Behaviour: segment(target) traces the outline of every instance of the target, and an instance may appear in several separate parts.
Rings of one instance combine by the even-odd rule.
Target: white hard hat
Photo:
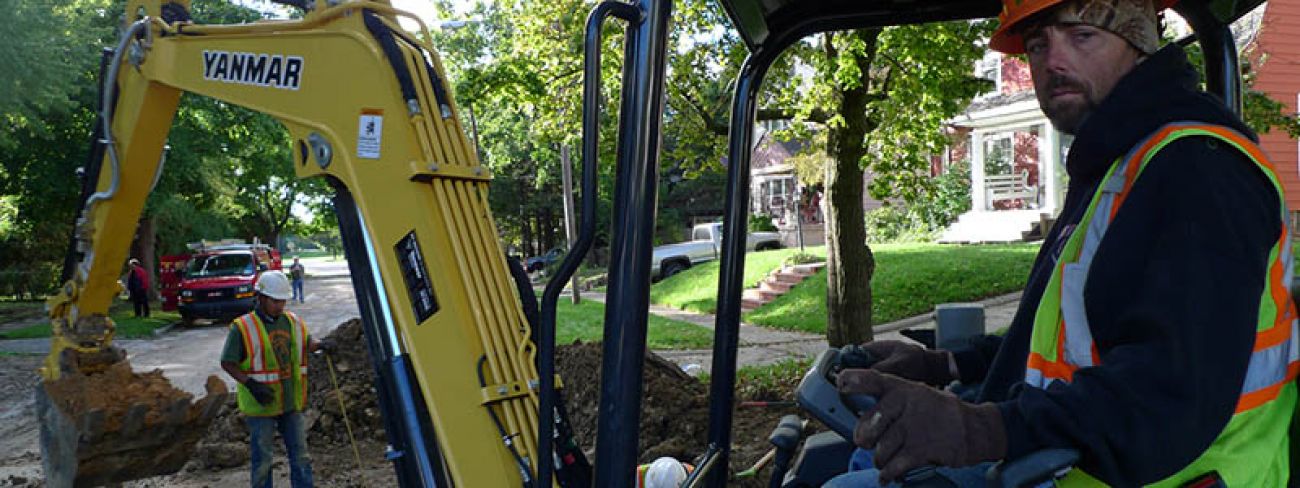
[[[292,292],[289,280],[282,271],[276,270],[263,272],[258,279],[255,287],[257,292],[273,299],[282,300],[289,300],[292,296]]]
[[[678,488],[687,477],[687,473],[682,463],[671,457],[661,457],[653,461],[645,473],[644,482],[644,488]]]

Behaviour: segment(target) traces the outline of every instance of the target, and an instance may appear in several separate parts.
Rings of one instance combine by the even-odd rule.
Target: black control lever
[[[803,429],[803,421],[796,415],[785,415],[769,437],[769,442],[775,446],[774,468],[770,480],[769,488],[779,488],[793,458],[802,435]]]
[[[863,369],[871,367],[879,360],[868,351],[854,344],[838,349],[829,349],[819,355],[813,366],[801,381],[796,392],[796,403],[846,440],[852,441],[854,428],[860,415],[875,406],[876,399],[870,395],[858,394],[841,394],[838,389],[837,380],[839,372],[845,369]],[[935,471],[934,467],[920,467],[909,471],[902,479],[905,488],[955,488],[955,484]]]

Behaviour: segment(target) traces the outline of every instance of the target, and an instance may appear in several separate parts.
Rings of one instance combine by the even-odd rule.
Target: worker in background
[[[233,320],[220,359],[222,368],[236,381],[238,406],[246,418],[252,447],[251,462],[251,487],[256,488],[271,487],[272,445],[274,434],[277,430],[283,439],[289,460],[291,485],[296,488],[312,486],[312,467],[308,456],[302,412],[306,404],[307,382],[307,353],[319,350],[329,352],[335,348],[332,339],[317,341],[311,338],[302,319],[284,308],[291,295],[289,280],[282,271],[266,271],[259,277],[255,286],[257,294],[255,310]]]
[[[889,481],[920,465],[961,466],[981,474],[989,461],[1016,459],[1047,447],[1079,450],[1081,461],[1062,480],[1065,485],[1097,480],[1111,486],[1188,485],[1220,479],[1228,486],[1285,486],[1288,478],[1288,428],[1296,403],[1297,322],[1288,288],[1292,275],[1292,249],[1282,188],[1270,163],[1257,148],[1253,132],[1217,98],[1198,90],[1198,75],[1178,45],[1159,46],[1157,12],[1172,5],[1170,0],[1006,0],[990,48],[1027,57],[1040,107],[1056,128],[1075,137],[1066,162],[1070,182],[1062,214],[1041,247],[1017,313],[1004,337],[982,337],[955,351],[929,351],[896,342],[868,344],[870,350],[887,357],[872,370],[848,370],[838,378],[842,392],[877,395],[879,404],[859,418],[854,443],[872,450],[880,480]],[[936,388],[954,381],[983,384],[977,403],[966,403]],[[874,478],[875,469],[847,474]]]
[[[301,264],[298,256],[293,256],[293,263],[290,268],[290,276],[292,280],[293,298],[299,303],[304,303],[303,284],[305,273],[305,267]]]
[[[134,317],[150,317],[149,300],[150,279],[149,274],[143,267],[138,259],[133,258],[129,260],[130,268],[127,285],[130,298],[133,305],[134,313]]]

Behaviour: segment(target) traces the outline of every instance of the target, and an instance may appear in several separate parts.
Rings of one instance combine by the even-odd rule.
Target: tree
[[[862,206],[864,170],[875,174],[869,191],[875,199],[900,198],[911,202],[928,196],[935,188],[928,171],[928,155],[938,152],[948,143],[942,129],[944,121],[958,113],[972,97],[987,88],[987,83],[974,77],[972,65],[983,53],[982,41],[991,30],[991,21],[957,21],[830,33],[793,47],[788,55],[812,68],[814,75],[805,83],[787,83],[779,100],[786,106],[797,107],[795,121],[787,136],[812,138],[811,127],[816,125],[826,132],[824,146],[813,144],[810,151],[826,151],[826,164],[823,180],[826,190],[826,236],[828,249],[827,326],[828,341],[835,346],[872,340],[870,281],[876,264],[867,240]]]

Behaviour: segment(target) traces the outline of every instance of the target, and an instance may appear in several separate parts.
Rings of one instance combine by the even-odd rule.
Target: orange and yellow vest
[[[285,413],[283,383],[291,378],[282,377],[280,365],[265,327],[257,314],[253,312],[241,316],[234,320],[231,326],[237,328],[242,338],[245,354],[244,360],[238,366],[247,376],[269,386],[274,393],[274,401],[266,405],[260,404],[243,384],[237,385],[237,395],[238,405],[242,413],[248,416],[277,416]],[[292,312],[284,311],[285,316],[290,320],[293,340],[291,351],[292,361],[297,367],[289,369],[295,391],[289,396],[291,411],[301,411],[305,405],[307,387],[306,383],[307,333],[304,322]]]
[[[1077,370],[1102,364],[1092,338],[1084,301],[1084,288],[1092,259],[1106,232],[1146,165],[1161,148],[1182,137],[1209,137],[1229,144],[1248,156],[1271,182],[1280,200],[1281,229],[1269,255],[1268,267],[1255,328],[1255,344],[1234,414],[1210,447],[1188,466],[1152,486],[1175,486],[1215,470],[1228,486],[1286,486],[1289,474],[1288,429],[1297,398],[1295,378],[1300,362],[1300,341],[1296,311],[1289,289],[1293,274],[1291,238],[1282,186],[1270,162],[1251,140],[1225,127],[1190,123],[1168,124],[1136,147],[1127,157],[1117,160],[1106,174],[1082,218],[1063,247],[1035,314],[1025,380],[1027,385],[1044,389],[1054,381],[1069,383]],[[1101,486],[1105,484],[1076,468],[1058,483],[1064,486]]]

